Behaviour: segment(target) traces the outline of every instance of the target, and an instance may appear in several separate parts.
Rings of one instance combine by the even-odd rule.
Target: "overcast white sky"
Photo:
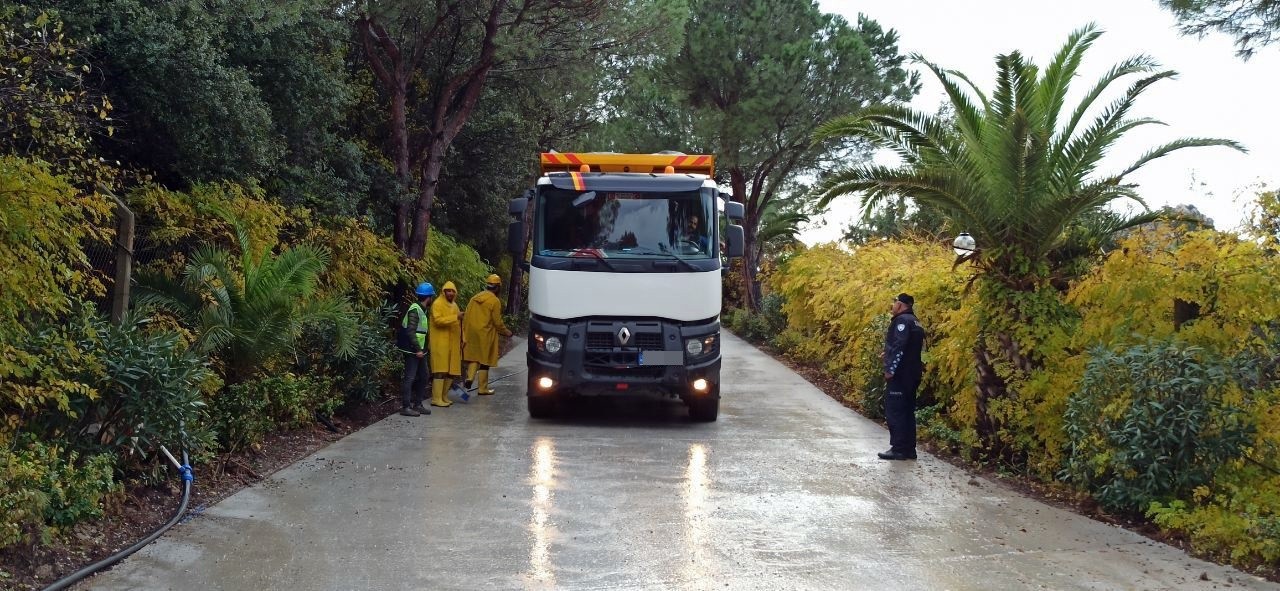
[[[1130,177],[1151,207],[1189,203],[1213,219],[1218,229],[1236,228],[1259,182],[1274,188],[1280,180],[1280,125],[1275,125],[1280,83],[1280,47],[1265,47],[1246,63],[1235,56],[1231,38],[1216,33],[1203,39],[1179,35],[1173,17],[1153,0],[1079,0],[1046,2],[1042,0],[818,0],[823,11],[841,14],[853,22],[860,12],[897,31],[902,54],[919,53],[943,67],[963,71],[988,93],[994,82],[994,56],[1017,49],[1043,67],[1072,31],[1093,21],[1105,32],[1086,56],[1075,85],[1077,93],[1094,83],[1111,65],[1134,54],[1145,53],[1181,75],[1155,85],[1139,98],[1132,116],[1151,116],[1169,125],[1140,128],[1122,139],[1100,170],[1110,172],[1128,164],[1148,148],[1182,136],[1223,137],[1244,143],[1248,155],[1223,148],[1190,148],[1151,163]],[[799,237],[808,244],[838,239],[846,225],[860,214],[856,197],[840,198],[825,218],[825,227],[809,227]],[[945,98],[931,73],[922,73],[923,89],[911,105],[926,112],[934,112]],[[1124,92],[1128,82],[1115,85],[1114,93]]]

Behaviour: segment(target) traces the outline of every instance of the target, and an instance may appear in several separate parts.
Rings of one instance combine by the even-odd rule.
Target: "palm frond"
[[[143,309],[152,308],[164,310],[184,320],[193,321],[202,305],[201,299],[192,292],[186,289],[180,280],[175,280],[157,272],[142,270],[134,274],[133,299],[135,306]]]
[[[1127,76],[1155,71],[1160,66],[1154,59],[1145,55],[1137,55],[1129,58],[1113,66],[1103,77],[1099,79],[1076,107],[1067,125],[1057,132],[1057,137],[1051,150],[1052,154],[1062,152],[1067,143],[1074,137],[1076,129],[1087,113],[1093,109],[1094,104],[1109,87],[1118,80]]]
[[[1040,95],[1039,100],[1048,118],[1045,123],[1047,129],[1054,130],[1057,126],[1057,118],[1062,110],[1070,84],[1083,60],[1084,54],[1103,33],[1092,23],[1073,32],[1046,69],[1043,81],[1038,88]]]
[[[1183,138],[1157,147],[1147,151],[1141,157],[1117,176],[1123,177],[1139,169],[1152,161],[1165,156],[1178,150],[1195,147],[1211,147],[1215,146],[1231,148],[1240,152],[1247,152],[1246,148],[1238,142],[1232,140],[1212,138]]]
[[[334,343],[335,352],[341,357],[346,357],[354,353],[358,321],[348,301],[338,298],[319,298],[306,301],[299,309],[299,314],[297,319],[299,328],[306,324],[321,323],[331,325],[334,329],[335,338]]]

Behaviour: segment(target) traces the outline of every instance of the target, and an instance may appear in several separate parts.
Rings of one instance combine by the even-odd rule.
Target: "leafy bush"
[[[69,526],[85,519],[100,516],[104,497],[120,488],[113,479],[114,463],[110,454],[91,455],[80,462],[79,454],[62,446],[43,443],[27,435],[14,449],[0,448],[0,511],[5,517],[0,523],[0,548],[20,543],[48,542],[51,533],[50,526]]]
[[[209,408],[210,425],[217,435],[219,443],[224,451],[237,452],[246,448],[257,446],[267,434],[273,430],[274,424],[271,417],[267,412],[269,401],[252,381],[230,385],[210,399]]]
[[[927,438],[940,446],[953,452],[959,451],[965,445],[962,432],[951,427],[946,420],[944,412],[945,408],[940,403],[929,406],[921,406],[916,411],[916,419],[919,430],[924,433]]]
[[[78,416],[72,408],[73,401],[94,399],[100,396],[95,386],[99,383],[104,361],[100,332],[106,324],[87,309],[87,304],[75,301],[72,306],[84,312],[67,317],[64,322],[56,322],[47,317],[38,316],[26,333],[14,339],[0,341],[0,408],[4,421],[0,425],[0,447],[8,445],[17,434],[24,431],[51,437],[62,437],[72,430]]]
[[[333,380],[327,377],[301,376],[290,373],[258,379],[253,385],[268,400],[267,411],[277,427],[288,429],[295,429],[314,423],[316,415],[329,416],[340,406],[343,400],[341,394],[335,390]]]
[[[1063,477],[1092,491],[1102,505],[1112,510],[1143,511],[1152,503],[1188,497],[1193,489],[1208,484],[1221,464],[1242,455],[1251,438],[1253,428],[1240,406],[1231,402],[1233,382],[1229,364],[1212,358],[1201,349],[1176,342],[1152,342],[1115,353],[1096,347],[1077,393],[1070,397],[1065,418],[1069,449]]]
[[[396,307],[385,306],[379,309],[367,309],[358,313],[358,325],[354,334],[352,352],[349,356],[339,356],[335,350],[333,328],[323,325],[312,325],[307,328],[299,342],[296,366],[298,374],[324,376],[334,380],[334,386],[349,400],[376,400],[394,380],[400,365],[389,326],[400,321]]]
[[[326,251],[306,245],[288,248],[276,255],[265,249],[255,250],[247,227],[228,212],[222,212],[235,231],[240,249],[238,261],[229,251],[205,246],[194,253],[183,272],[181,283],[158,273],[139,275],[139,303],[172,312],[197,330],[199,350],[219,354],[225,363],[224,377],[231,383],[241,381],[292,349],[307,324],[322,322],[333,325],[337,355],[350,355],[356,321],[345,299],[316,296],[319,278],[329,260]]]
[[[100,328],[103,364],[102,373],[96,384],[98,395],[95,399],[82,398],[71,406],[80,419],[76,433],[93,440],[98,446],[119,452],[123,468],[129,471],[140,470],[156,481],[169,476],[167,464],[158,450],[161,444],[175,451],[183,448],[195,459],[207,455],[214,447],[214,434],[207,424],[203,394],[218,387],[218,379],[209,369],[205,359],[181,344],[176,334],[165,331],[147,330],[148,320],[131,317],[119,326],[105,324]]]
[[[847,397],[873,418],[881,415],[884,380],[880,359],[891,299],[903,290],[914,295],[919,317],[929,332],[929,346],[925,358],[926,372],[920,389],[944,405],[939,420],[970,437],[974,418],[972,344],[976,338],[975,307],[962,296],[966,276],[951,271],[954,255],[947,249],[923,240],[882,241],[859,247],[852,253],[834,245],[818,246],[792,255],[769,279],[770,297],[779,297],[784,329],[774,341],[787,344],[788,354],[822,367],[845,387]]]
[[[76,299],[105,293],[104,286],[97,276],[89,272],[90,267],[82,246],[88,241],[105,240],[108,235],[104,228],[112,210],[107,199],[97,195],[82,195],[63,178],[55,176],[47,165],[9,156],[0,156],[0,262],[0,283],[3,287],[3,295],[0,299],[0,353],[8,349],[7,342],[21,336],[33,315],[53,316],[70,312]],[[9,355],[0,354],[0,379],[18,369],[9,365]]]
[[[313,423],[317,414],[328,416],[342,403],[342,395],[334,389],[333,379],[326,377],[301,376],[286,372],[281,374],[257,378],[230,385],[211,402],[211,414],[214,426],[227,451],[235,451],[257,445],[269,433],[277,428],[290,429],[297,428]]]
[[[447,281],[453,281],[457,287],[460,300],[465,300],[484,289],[486,277],[491,273],[490,266],[483,261],[474,249],[439,230],[434,230],[430,233],[425,260],[425,269],[413,270],[416,274],[410,284],[425,280],[433,282],[438,290]]]

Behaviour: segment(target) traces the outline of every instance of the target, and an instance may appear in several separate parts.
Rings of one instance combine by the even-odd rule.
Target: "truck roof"
[[[544,175],[555,172],[651,173],[700,174],[710,177],[714,175],[714,155],[688,155],[677,152],[670,152],[651,154],[630,154],[599,152],[573,153],[543,152],[540,157],[541,173]]]
[[[579,172],[550,172],[540,179],[539,184],[549,184],[558,189],[582,191],[592,190],[601,191],[675,192],[695,191],[704,186],[716,186],[706,175],[696,174],[623,173]]]

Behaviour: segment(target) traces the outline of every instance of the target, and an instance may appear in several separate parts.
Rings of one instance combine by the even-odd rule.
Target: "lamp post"
[[[961,232],[953,242],[953,250],[957,256],[962,257],[972,256],[976,250],[976,241],[968,232]]]

